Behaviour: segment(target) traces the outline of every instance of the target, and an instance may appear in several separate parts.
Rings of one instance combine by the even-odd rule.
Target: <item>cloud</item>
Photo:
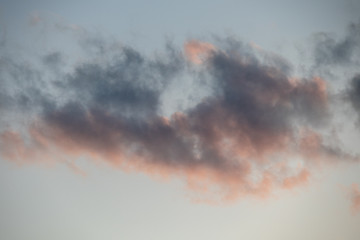
[[[29,24],[33,26],[34,26],[40,23],[42,20],[39,14],[37,13],[32,13],[29,19]]]
[[[71,24],[67,23],[63,17],[53,12],[42,11],[40,12],[33,12],[29,17],[28,22],[30,26],[35,27],[39,27],[43,28],[44,31],[46,27],[47,28],[53,30],[55,30],[65,32],[71,32],[81,34],[83,34],[87,31],[81,27],[75,24]]]
[[[315,46],[314,51],[314,58],[316,67],[325,66],[339,65],[343,66],[352,63],[357,63],[359,60],[358,56],[360,52],[360,22],[349,24],[346,35],[341,40],[337,40],[329,34],[325,33],[318,34],[318,40]]]
[[[0,137],[0,150],[2,157],[20,164],[51,161],[65,163],[78,172],[75,162],[81,156],[106,163],[126,171],[140,171],[152,175],[182,178],[188,188],[220,201],[251,195],[266,197],[277,189],[288,189],[307,183],[311,177],[313,167],[319,162],[335,161],[340,158],[352,160],[356,159],[338,148],[326,145],[321,134],[315,130],[328,124],[329,114],[329,97],[327,82],[319,77],[307,78],[297,78],[290,75],[290,71],[282,58],[269,54],[264,62],[243,44],[234,40],[223,39],[218,46],[208,43],[192,40],[184,44],[184,53],[170,44],[167,45],[163,54],[149,57],[128,46],[120,47],[103,61],[89,59],[77,65],[69,72],[56,71],[56,79],[46,81],[40,71],[25,64],[20,64],[10,60],[2,66],[4,70],[0,83],[4,85],[0,98],[5,99],[4,110],[5,115],[14,112],[21,114],[22,98],[26,97],[26,103],[32,107],[25,111],[31,116],[31,121],[24,124],[25,132],[4,124]],[[197,80],[200,75],[213,85],[213,91],[187,109],[173,112],[170,116],[163,116],[161,107],[164,101],[172,101],[162,97],[171,84],[181,84],[181,79],[187,76]],[[52,71],[61,67],[62,59],[61,53],[53,53],[43,58],[45,71]],[[14,84],[18,81],[20,90],[14,91]],[[296,165],[292,159],[302,159]],[[201,66],[187,64],[188,60]],[[34,82],[29,87],[28,79]]]
[[[205,60],[210,57],[211,53],[217,49],[212,44],[205,42],[201,42],[196,40],[192,40],[187,42],[186,42],[184,46],[185,54],[189,61],[190,61],[196,64],[200,64]]]
[[[351,104],[356,113],[360,116],[360,74],[356,74],[351,80],[349,86],[347,90],[347,98],[346,98]]]
[[[350,193],[351,207],[353,211],[353,213],[356,213],[360,211],[360,192],[359,187],[356,183],[352,184],[350,191]]]

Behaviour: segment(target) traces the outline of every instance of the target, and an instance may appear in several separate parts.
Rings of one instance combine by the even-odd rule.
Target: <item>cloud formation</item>
[[[351,104],[356,113],[360,116],[360,74],[356,74],[351,80],[349,86],[347,90],[347,99]]]
[[[323,66],[340,65],[347,65],[351,63],[358,63],[359,59],[360,47],[360,22],[349,24],[345,37],[340,40],[338,40],[329,34],[325,33],[318,34],[319,39],[315,46],[314,53],[314,57],[315,63],[317,67]]]
[[[149,57],[128,46],[119,47],[106,61],[94,61],[90,59],[77,65],[68,73],[61,72],[62,54],[53,53],[43,58],[45,70],[55,73],[56,78],[46,81],[39,70],[3,57],[0,67],[4,70],[0,81],[3,87],[0,91],[1,109],[5,116],[13,114],[28,114],[32,119],[24,124],[25,132],[5,124],[1,127],[0,150],[2,157],[19,163],[57,161],[73,164],[78,158],[84,156],[97,161],[106,162],[119,169],[146,172],[151,175],[174,176],[184,179],[187,187],[205,195],[210,194],[218,200],[233,200],[240,196],[253,195],[265,197],[277,189],[289,189],[308,182],[312,173],[312,165],[337,160],[357,160],[357,156],[352,156],[338,148],[326,144],[321,133],[314,130],[326,126],[330,117],[328,85],[321,77],[299,78],[292,76],[285,60],[275,55],[267,55],[267,62],[256,56],[253,49],[233,39],[222,39],[218,45],[192,40],[186,43],[182,51],[169,44],[162,55]],[[168,116],[163,116],[161,107],[164,101],[172,101],[162,97],[170,85],[179,82],[186,76],[196,80],[200,76],[212,84],[214,90],[201,100],[183,111],[177,111]],[[14,87],[14,79],[20,84]],[[21,109],[28,105],[25,111]]]
[[[351,207],[354,213],[356,213],[360,211],[360,191],[358,185],[354,183],[353,185],[352,183],[350,194],[351,203]]]
[[[195,40],[192,40],[185,43],[184,48],[185,54],[188,59],[192,62],[196,64],[201,64],[205,60],[210,57],[211,53],[216,50],[214,46],[212,44]]]

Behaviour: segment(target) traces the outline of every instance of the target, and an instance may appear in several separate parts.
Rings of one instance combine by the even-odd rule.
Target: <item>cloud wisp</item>
[[[354,214],[358,213],[360,210],[360,192],[359,187],[355,182],[351,187],[350,192],[351,208]]]
[[[360,21],[358,22],[349,24],[347,29],[346,34],[343,38],[339,40],[327,33],[318,34],[318,40],[315,45],[314,52],[314,58],[316,67],[325,66],[330,66],[339,65],[346,66],[344,65],[354,64],[354,63],[358,65],[359,61],[360,45]]]
[[[360,74],[356,74],[351,80],[349,86],[347,90],[347,98],[346,98],[351,104],[353,108],[360,118]]]

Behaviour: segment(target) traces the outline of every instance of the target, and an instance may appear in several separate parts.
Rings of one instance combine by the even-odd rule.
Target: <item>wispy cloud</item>
[[[347,65],[353,63],[359,63],[360,43],[360,22],[349,24],[346,34],[342,39],[338,39],[330,34],[326,33],[319,33],[317,36],[318,40],[315,46],[314,52],[314,56],[316,67],[324,66],[343,65]]]
[[[351,206],[353,213],[357,214],[360,210],[360,192],[358,184],[354,183],[352,185],[350,189],[350,194]]]
[[[356,74],[351,80],[349,86],[347,90],[347,94],[346,98],[351,104],[353,108],[360,118],[360,74]]]

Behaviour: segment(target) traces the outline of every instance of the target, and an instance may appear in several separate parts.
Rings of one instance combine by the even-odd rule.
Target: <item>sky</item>
[[[360,234],[360,2],[356,0],[274,1],[80,1],[0,1],[0,239],[8,240],[77,239],[208,239],[270,239],[300,239],[359,240]]]

